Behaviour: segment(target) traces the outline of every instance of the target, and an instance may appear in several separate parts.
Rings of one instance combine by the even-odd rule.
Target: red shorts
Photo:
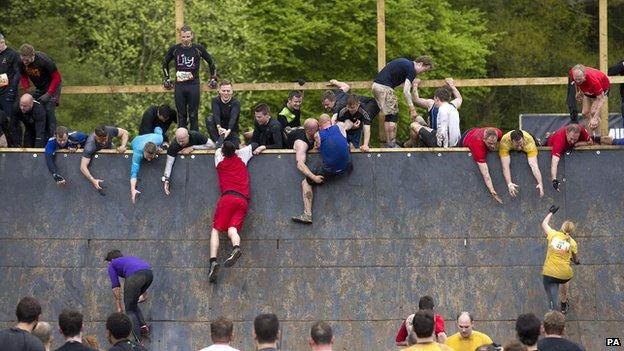
[[[239,231],[241,231],[248,208],[248,204],[247,200],[237,196],[228,194],[220,197],[215,210],[213,222],[213,228],[214,228],[220,231],[227,231],[229,227],[234,227]]]

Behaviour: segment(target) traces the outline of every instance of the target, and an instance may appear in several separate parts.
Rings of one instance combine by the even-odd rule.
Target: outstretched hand
[[[134,190],[131,190],[131,199],[133,204],[135,204],[136,203],[136,199],[138,195],[138,194],[142,193],[138,190],[136,189],[132,189]]]
[[[495,192],[497,191],[492,191],[491,194],[495,201],[496,201],[500,204],[503,204],[503,202],[499,195]]]
[[[519,186],[516,184],[510,182],[508,185],[508,189],[510,196],[515,197],[518,193]]]
[[[549,209],[549,212],[553,214],[554,214],[558,211],[559,207],[560,206],[552,205],[551,205]]]

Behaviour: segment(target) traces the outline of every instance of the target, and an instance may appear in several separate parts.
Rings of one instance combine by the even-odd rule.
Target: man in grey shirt
[[[85,144],[84,149],[83,156],[81,160],[80,171],[89,181],[97,191],[101,191],[102,189],[101,185],[102,179],[97,179],[91,175],[88,167],[92,159],[96,152],[102,149],[108,149],[112,148],[112,137],[118,137],[121,139],[121,143],[117,150],[120,154],[126,152],[126,146],[128,141],[129,135],[127,131],[121,128],[102,125],[96,128],[92,134],[88,138]]]

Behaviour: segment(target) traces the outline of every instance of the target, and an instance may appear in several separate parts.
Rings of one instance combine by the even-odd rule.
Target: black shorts
[[[420,145],[422,146],[431,147],[438,147],[437,143],[437,139],[435,130],[430,131],[423,127],[418,131]]]
[[[571,280],[571,279],[564,280],[549,276],[545,275],[543,275],[543,282],[545,285],[548,284],[565,284]]]
[[[352,162],[349,161],[345,170],[339,172],[335,172],[324,167],[322,163],[317,165],[313,168],[310,169],[313,174],[323,176],[324,179],[322,183],[317,183],[308,177],[306,177],[307,183],[312,186],[316,185],[320,185],[330,180],[334,180],[339,178],[346,174],[350,173],[353,168]]]
[[[399,118],[398,114],[395,114],[391,115],[385,115],[385,122],[390,122],[397,123],[399,119]]]
[[[604,96],[607,97],[608,97],[610,92],[610,88],[605,91],[604,92]],[[586,95],[588,94],[584,95],[590,98],[597,98],[597,96],[592,94],[593,95]]]

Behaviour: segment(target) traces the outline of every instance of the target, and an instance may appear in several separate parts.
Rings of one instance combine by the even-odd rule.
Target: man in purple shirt
[[[125,278],[123,299],[126,313],[132,321],[134,334],[138,339],[140,335],[149,335],[150,331],[137,304],[146,300],[146,292],[152,282],[153,276],[150,265],[138,257],[128,256],[123,256],[119,250],[112,250],[106,254],[105,261],[109,261],[108,272],[112,286],[113,294],[115,298],[118,312],[122,312],[121,299],[121,286],[119,281],[119,277]]]

